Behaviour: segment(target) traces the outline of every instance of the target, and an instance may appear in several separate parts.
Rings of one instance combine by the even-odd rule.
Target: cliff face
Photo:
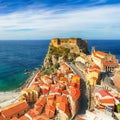
[[[88,45],[87,41],[83,40],[79,38],[55,38],[51,40],[49,47],[48,52],[44,60],[44,62],[43,66],[46,68],[48,68],[52,66],[52,65],[56,65],[55,66],[60,62],[64,60],[67,61],[67,60],[71,61],[75,59],[81,52],[86,54],[90,53],[88,51]]]

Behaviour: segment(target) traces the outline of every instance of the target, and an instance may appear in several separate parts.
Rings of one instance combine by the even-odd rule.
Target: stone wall
[[[72,53],[76,53],[79,54],[80,52],[87,53],[88,53],[88,45],[87,41],[83,40],[80,38],[56,38],[52,39],[50,44],[54,46],[55,47],[61,47],[61,46],[66,48],[70,48],[70,52]]]

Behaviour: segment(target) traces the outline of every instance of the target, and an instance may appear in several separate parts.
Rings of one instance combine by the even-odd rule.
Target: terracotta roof
[[[62,81],[66,81],[69,80],[65,77],[60,77],[60,80]]]
[[[61,95],[56,95],[56,102],[59,103],[61,102]]]
[[[23,116],[18,119],[20,120],[30,120],[25,116]]]
[[[43,94],[48,94],[49,90],[47,89],[42,89],[42,94],[45,95]]]
[[[55,95],[48,95],[47,100],[47,104],[52,105],[54,104],[55,100]]]
[[[100,90],[99,93],[102,97],[109,96],[111,96],[111,94],[106,90]]]
[[[68,106],[69,105],[63,102],[61,102],[60,105],[59,109],[63,111],[70,117],[70,111]]]
[[[44,83],[42,80],[39,80],[39,84],[41,87]]]
[[[52,83],[52,80],[49,76],[45,75],[44,77],[43,75],[43,80],[45,80],[45,82],[50,83]]]
[[[95,54],[99,55],[104,56],[107,54],[105,53],[100,51],[96,51]]]
[[[45,108],[45,113],[50,117],[48,118],[53,118],[55,114],[55,105],[49,105],[47,104]]]
[[[62,93],[62,94],[67,95],[69,94],[67,90],[63,90]]]
[[[49,120],[48,114],[47,116],[45,113],[42,114],[33,118],[33,120]]]
[[[55,92],[61,93],[62,91],[62,89],[60,85],[51,85],[50,90],[52,92],[57,93]]]
[[[77,100],[80,96],[80,90],[77,88],[72,88],[71,91],[71,95],[73,99]]]
[[[0,111],[0,120],[5,120],[5,119],[2,115]]]
[[[71,79],[72,82],[80,82],[80,76],[76,74],[77,75],[74,75]]]
[[[118,66],[118,62],[110,61],[106,61],[102,63],[105,65],[110,66]]]
[[[26,101],[21,101],[17,102],[8,106],[4,108],[3,108],[1,113],[6,117],[10,117],[23,111],[28,109],[29,107]]]
[[[75,120],[86,120],[84,119],[80,117],[79,117]]]
[[[35,106],[34,108],[34,112],[37,116],[38,113],[41,113],[44,108],[44,106]]]
[[[44,89],[49,89],[50,85],[48,84],[44,84],[46,83],[42,84],[41,88]]]
[[[46,97],[41,97],[36,101],[35,105],[38,106],[42,105],[43,107],[46,103]]]
[[[13,118],[9,120],[20,120],[16,117]],[[2,120],[1,117],[0,120]]]
[[[68,104],[68,101],[66,96],[56,96],[56,102],[59,103],[63,102],[67,104]]]
[[[35,109],[32,109],[28,111],[27,114],[32,118],[39,114],[39,112],[36,112]]]
[[[108,98],[110,99],[100,99],[99,102],[103,104],[113,104],[113,106],[115,102],[113,98]]]
[[[93,53],[94,57],[95,57],[99,59],[101,59],[101,57],[97,56],[96,53]]]
[[[52,100],[50,99],[54,100],[55,99],[55,95],[49,95],[48,94],[47,99]]]
[[[92,72],[95,71],[99,73],[100,73],[101,70],[99,66],[95,64],[96,65],[90,66],[90,70],[88,71]]]
[[[80,83],[75,83],[71,82],[70,81],[69,86],[73,86],[72,87],[80,89]]]

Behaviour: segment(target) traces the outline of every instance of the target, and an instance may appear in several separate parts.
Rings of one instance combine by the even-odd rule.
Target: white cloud
[[[75,37],[94,38],[111,38],[120,39],[120,34],[119,36],[118,31],[120,31],[120,5],[116,5],[112,6],[107,6],[84,8],[80,8],[76,10],[66,11],[60,12],[61,9],[54,10],[41,8],[42,9],[37,10],[29,9],[25,11],[20,11],[9,14],[4,15],[0,15],[0,39],[38,39],[56,37]]]

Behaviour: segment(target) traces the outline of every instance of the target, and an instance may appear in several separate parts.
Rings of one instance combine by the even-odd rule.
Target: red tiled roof
[[[62,93],[62,94],[67,95],[69,94],[67,90],[63,90]]]
[[[20,120],[16,117],[15,117],[10,120]],[[2,119],[0,118],[0,120],[4,120]]]
[[[49,91],[50,85],[43,83],[45,84],[42,84],[41,88],[44,89],[48,89]]]
[[[59,103],[61,102],[61,95],[56,95],[56,102]]]
[[[10,117],[23,111],[28,109],[29,107],[26,101],[20,101],[18,102],[17,102],[4,108],[3,108],[1,113],[6,117]]]
[[[68,101],[66,96],[56,96],[56,102],[59,103],[63,102],[67,104],[68,104]]]
[[[75,83],[71,82],[70,81],[69,86],[73,86],[72,87],[80,89],[80,83]]]
[[[35,105],[38,106],[42,105],[43,107],[46,103],[46,97],[41,97],[36,101]]]
[[[107,61],[102,63],[105,65],[110,66],[118,66],[118,62],[111,61]]]
[[[49,120],[48,114],[47,116],[45,113],[42,114],[33,118],[33,120]]]
[[[49,105],[47,104],[45,108],[45,110],[46,114],[50,117],[48,118],[53,118],[55,114],[55,105]]]
[[[65,77],[60,77],[60,81],[67,81],[67,78]]]
[[[5,119],[2,115],[0,111],[0,120],[5,120]]]
[[[99,51],[94,52],[93,54],[96,58],[101,59],[105,57],[106,53]]]
[[[23,116],[18,119],[20,120],[30,120],[25,116]]]
[[[71,95],[73,99],[77,100],[80,96],[80,90],[77,88],[71,88]]]
[[[100,67],[99,66],[95,64],[96,65],[90,66],[90,69],[96,69],[100,70]]]
[[[38,113],[39,115],[39,112],[35,113],[37,112],[33,109],[30,110],[26,113],[32,118],[36,116]]]
[[[48,94],[49,90],[47,89],[42,89],[42,94],[45,95],[43,94]]]
[[[97,51],[94,53],[102,56],[105,56],[106,54],[106,53],[99,51]]]
[[[53,85],[50,87],[50,91],[55,93],[56,92],[61,93],[62,91],[62,89],[60,85]]]
[[[50,99],[54,100],[55,99],[55,95],[49,95],[48,94],[47,99],[52,100]]]
[[[80,81],[80,77],[77,73],[76,75],[72,76],[71,80],[72,80],[73,83],[75,80],[75,82],[79,82]]]
[[[86,120],[80,117],[78,117],[77,120]]]
[[[106,90],[100,90],[99,93],[102,97],[109,96],[111,96],[111,94]]]
[[[68,106],[69,105],[63,102],[61,102],[60,105],[59,109],[63,111],[70,117],[70,111]]]
[[[40,105],[42,106],[35,106],[34,108],[34,112],[37,116],[38,113],[41,113],[44,108],[44,106]]]
[[[99,102],[103,104],[113,104],[114,106],[114,102],[115,103],[113,98],[108,98],[110,99],[100,99]]]

